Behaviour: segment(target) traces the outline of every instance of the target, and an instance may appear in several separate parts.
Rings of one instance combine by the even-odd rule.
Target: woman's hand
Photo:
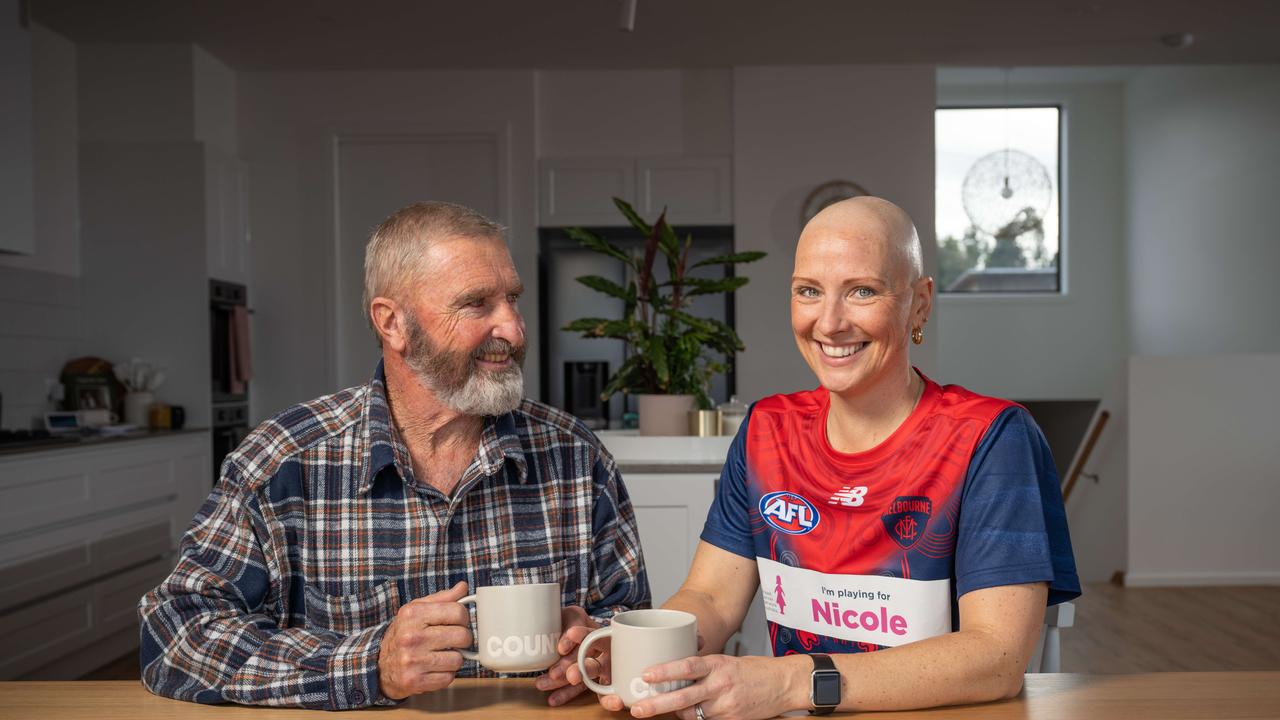
[[[673,712],[683,720],[697,720],[695,706],[701,706],[703,716],[708,720],[728,720],[768,718],[805,706],[797,698],[797,677],[802,676],[806,681],[809,673],[803,672],[810,662],[806,656],[794,656],[804,660],[804,667],[791,658],[739,657],[720,655],[692,657],[652,667],[644,671],[643,680],[650,684],[681,680],[693,680],[694,685],[646,699],[631,707],[633,717],[648,717]]]
[[[535,688],[550,692],[547,699],[550,706],[562,705],[583,692],[586,688],[577,664],[578,648],[584,638],[600,625],[590,618],[582,607],[570,606],[562,610],[562,634],[557,646],[557,651],[561,656],[551,668],[535,680]],[[592,680],[608,674],[608,641],[592,646],[593,655],[585,662]],[[607,683],[607,679],[600,681]]]

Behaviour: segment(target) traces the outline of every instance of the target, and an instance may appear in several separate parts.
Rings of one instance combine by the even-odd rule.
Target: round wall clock
[[[826,207],[842,200],[854,197],[870,195],[868,191],[860,185],[851,181],[839,180],[833,180],[820,185],[810,192],[803,202],[801,212],[801,227],[805,225],[817,214]]]

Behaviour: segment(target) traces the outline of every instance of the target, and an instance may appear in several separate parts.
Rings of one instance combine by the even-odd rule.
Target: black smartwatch
[[[832,713],[841,701],[841,676],[830,657],[825,654],[812,654],[814,668],[811,674],[811,682],[810,701],[813,708],[809,711],[811,715],[826,715]]]

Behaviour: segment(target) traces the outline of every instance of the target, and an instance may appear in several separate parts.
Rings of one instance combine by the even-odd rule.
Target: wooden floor
[[[1087,585],[1084,595],[1076,601],[1075,626],[1062,632],[1062,671],[1102,674],[1181,671],[1280,670],[1280,587],[1124,588],[1108,584]],[[140,678],[137,654],[130,654],[84,676],[84,680],[124,680]]]
[[[1062,671],[1067,672],[1094,673],[1117,673],[1189,671],[1280,670],[1280,587],[1124,588],[1108,584],[1087,585],[1084,595],[1076,601],[1075,627],[1062,630]]]

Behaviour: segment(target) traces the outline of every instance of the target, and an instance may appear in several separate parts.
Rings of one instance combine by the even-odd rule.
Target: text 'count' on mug
[[[599,695],[618,695],[629,708],[641,700],[661,693],[673,691],[690,685],[690,681],[672,681],[651,685],[643,681],[642,674],[648,667],[696,655],[697,651],[696,617],[684,611],[661,609],[642,609],[623,612],[614,616],[610,625],[593,631],[582,642],[578,655],[578,664],[586,685]],[[594,643],[607,637],[613,638],[610,652],[612,685],[604,686],[588,678],[585,663],[589,647]]]
[[[486,668],[499,672],[529,672],[547,670],[559,657],[556,647],[561,633],[561,590],[558,582],[502,586],[485,586],[458,601],[463,604],[472,603],[476,604],[477,650],[459,650],[465,659],[477,661]]]

